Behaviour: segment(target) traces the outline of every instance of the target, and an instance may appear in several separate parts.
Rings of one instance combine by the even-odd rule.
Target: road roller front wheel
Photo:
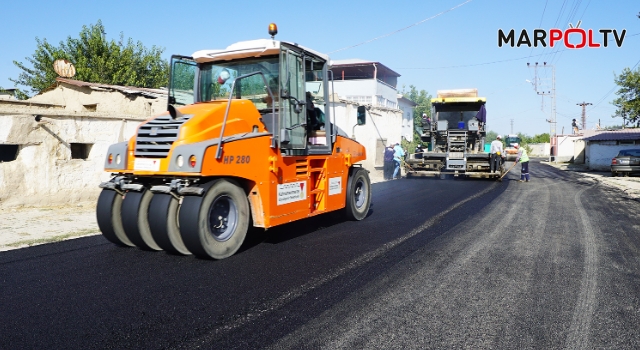
[[[107,189],[103,189],[98,199],[96,210],[97,222],[100,230],[105,238],[116,245],[123,246],[134,246],[127,236],[123,228],[121,213],[121,209],[123,200],[121,195],[115,191]]]
[[[170,254],[183,255],[190,255],[191,253],[185,246],[181,236],[178,221],[178,215],[180,208],[179,200],[170,194],[158,193],[154,194],[149,206],[149,212],[148,216],[151,233],[156,243],[163,249]]]
[[[157,251],[163,250],[156,243],[151,234],[148,217],[149,205],[154,194],[147,189],[141,191],[131,191],[127,192],[122,202],[122,222],[125,233],[132,243],[144,250]]]

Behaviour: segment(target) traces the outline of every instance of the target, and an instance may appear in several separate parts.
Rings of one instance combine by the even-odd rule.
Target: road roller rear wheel
[[[353,168],[349,173],[349,177],[347,182],[346,197],[346,205],[344,211],[347,219],[359,221],[365,218],[368,214],[371,202],[371,185],[368,173],[364,168]]]
[[[202,197],[190,196],[185,196],[179,213],[180,232],[186,247],[195,255],[202,258],[224,259],[232,255],[242,246],[249,227],[250,217],[250,210],[246,194],[234,181],[223,179],[219,179],[208,183],[203,186],[206,192]]]

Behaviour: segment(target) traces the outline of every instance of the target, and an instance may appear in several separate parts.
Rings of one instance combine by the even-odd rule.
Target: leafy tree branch
[[[58,46],[52,45],[45,39],[36,38],[37,48],[32,57],[26,57],[24,62],[12,61],[22,71],[16,79],[9,79],[15,84],[16,88],[23,87],[17,91],[18,98],[25,98],[38,93],[54,84],[57,76],[53,67],[54,60],[65,59],[73,63],[76,69],[75,79],[88,82],[117,85],[156,88],[166,86],[168,82],[169,63],[160,57],[165,49],[154,46],[147,48],[140,41],[135,42],[130,38],[126,40],[121,32],[118,42],[106,39],[106,32],[102,23],[99,19],[96,24],[83,27],[77,38],[68,37],[65,41],[61,41]]]

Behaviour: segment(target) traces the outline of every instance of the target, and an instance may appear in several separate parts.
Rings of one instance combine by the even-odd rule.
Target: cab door
[[[306,149],[306,110],[304,105],[305,101],[304,67],[303,62],[303,55],[297,50],[283,45],[281,49],[281,90],[283,96],[288,96],[288,98],[281,98],[282,102],[282,107],[280,117],[281,139],[280,137],[281,149],[286,150],[287,155],[302,155]]]

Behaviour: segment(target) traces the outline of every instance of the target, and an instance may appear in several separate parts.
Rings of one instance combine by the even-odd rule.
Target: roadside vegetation
[[[417,104],[414,110],[413,119],[413,140],[408,140],[402,139],[401,143],[401,147],[407,151],[407,153],[414,153],[417,146],[421,145],[426,149],[429,144],[421,142],[419,130],[422,128],[422,114],[425,113],[431,118],[431,101],[432,97],[426,90],[419,90],[413,85],[409,85],[409,91],[405,91],[405,86],[403,86],[401,94],[406,98]]]
[[[73,64],[76,73],[73,79],[94,83],[151,88],[165,87],[168,83],[169,67],[168,61],[161,58],[164,48],[154,46],[147,48],[140,41],[134,42],[132,38],[125,39],[122,31],[118,41],[107,39],[105,28],[100,20],[94,25],[83,26],[77,38],[67,37],[66,41],[61,41],[57,46],[50,43],[45,39],[36,38],[36,49],[32,57],[26,57],[24,61],[12,61],[22,71],[17,78],[10,78],[17,89],[15,98],[26,99],[52,86],[58,74],[54,70],[54,62],[59,59],[63,59]]]

